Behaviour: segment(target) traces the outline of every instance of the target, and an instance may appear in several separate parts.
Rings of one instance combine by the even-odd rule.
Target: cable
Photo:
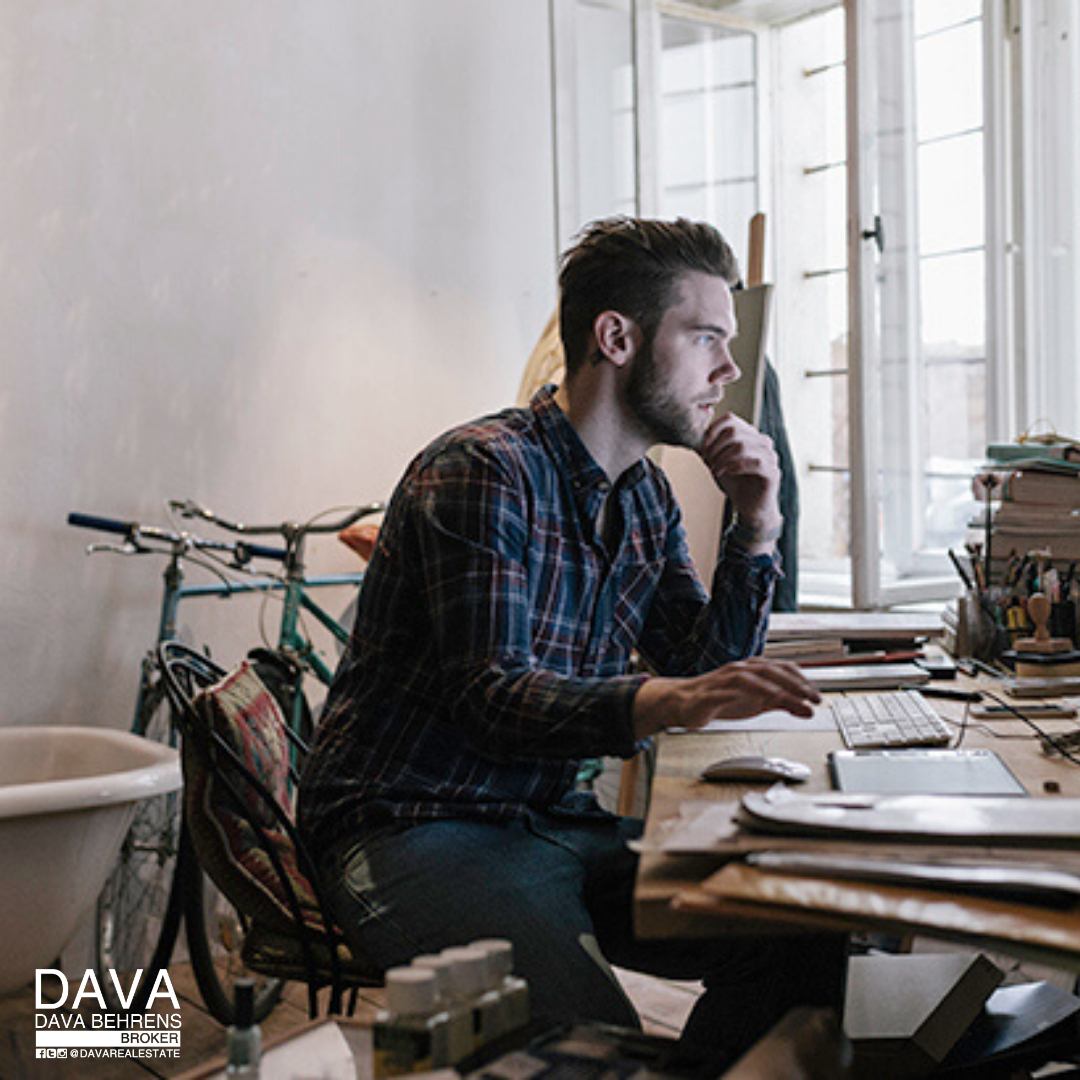
[[[959,734],[953,748],[958,750],[963,742],[969,726],[970,718],[970,710],[971,704],[970,700],[966,700],[964,704],[964,709],[962,717],[959,723]]]
[[[941,716],[943,722],[958,729],[965,726],[969,730],[974,731],[995,739],[1007,741],[1011,740],[1015,741],[1022,740],[1027,741],[1034,740],[1039,737],[1032,733],[1006,733],[998,730],[987,724],[972,720],[956,720],[950,717]],[[959,743],[952,748],[958,748]]]
[[[1015,706],[990,692],[984,691],[985,696],[1020,720],[1033,730],[1045,747],[1049,747],[1063,758],[1075,765],[1080,765],[1080,757],[1056,738],[1045,731]]]

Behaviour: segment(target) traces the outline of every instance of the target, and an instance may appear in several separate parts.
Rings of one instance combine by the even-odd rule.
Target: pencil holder
[[[970,590],[958,598],[957,641],[957,655],[987,661],[995,660],[1010,644],[1008,634],[998,623],[989,609],[989,603],[975,590]]]

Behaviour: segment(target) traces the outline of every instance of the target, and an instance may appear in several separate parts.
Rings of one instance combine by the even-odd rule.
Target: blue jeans
[[[747,937],[736,936],[687,941],[634,939],[631,904],[638,859],[626,842],[641,835],[642,822],[627,818],[572,819],[554,814],[532,812],[523,820],[503,825],[454,820],[382,828],[322,859],[321,871],[336,919],[348,938],[384,968],[408,963],[413,957],[480,938],[501,937],[513,942],[516,973],[529,981],[532,1016],[552,1021],[593,1020],[637,1028],[639,1018],[604,962],[667,978],[703,979],[705,988],[682,1034],[687,1046],[716,1052],[718,1062],[737,1056],[795,1004],[840,1006],[846,958],[846,938],[836,935]]]

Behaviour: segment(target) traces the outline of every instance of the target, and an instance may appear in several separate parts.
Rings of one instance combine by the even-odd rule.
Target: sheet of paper
[[[836,731],[837,727],[831,708],[826,704],[816,706],[813,717],[800,717],[786,711],[778,710],[767,711],[755,717],[743,720],[716,720],[695,731],[733,733],[748,732],[791,731]],[[667,733],[682,734],[693,734],[696,732],[685,729],[669,728]]]
[[[370,1029],[351,1025],[348,1037],[336,1023],[330,1021],[317,1024],[295,1036],[283,1040],[264,1051],[258,1072],[262,1080],[371,1080],[373,1073]],[[224,1070],[213,1075],[212,1080],[224,1080],[227,1074]]]
[[[707,853],[715,850],[720,842],[734,840],[740,831],[735,819],[739,804],[698,801],[685,801],[680,807],[679,815],[663,822],[661,835],[656,846],[668,854],[687,853]]]

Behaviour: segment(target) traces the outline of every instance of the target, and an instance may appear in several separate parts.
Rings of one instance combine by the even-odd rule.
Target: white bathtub
[[[116,860],[136,802],[146,796],[178,789],[182,781],[177,751],[128,733],[81,727],[44,726],[40,727],[0,727],[0,995],[21,988],[33,979],[36,967],[51,967],[95,901]]]

